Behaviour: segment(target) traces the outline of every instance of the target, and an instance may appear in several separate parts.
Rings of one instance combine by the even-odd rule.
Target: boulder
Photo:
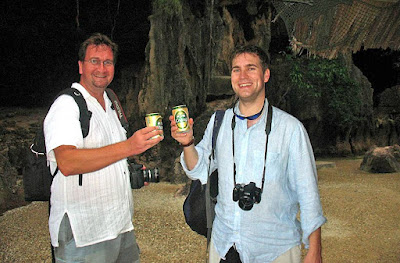
[[[393,146],[379,147],[375,147],[366,152],[366,153],[360,166],[361,169],[368,172],[377,173],[387,173],[400,172],[400,145],[395,145]]]
[[[378,110],[385,113],[389,114],[393,114],[395,115],[400,114],[400,106],[399,102],[400,98],[400,85],[399,85],[386,89],[381,93],[379,101]]]

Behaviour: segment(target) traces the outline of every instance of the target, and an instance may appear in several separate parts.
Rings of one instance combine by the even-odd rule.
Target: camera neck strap
[[[268,103],[268,108],[266,124],[265,130],[266,136],[265,151],[264,158],[264,162],[263,173],[261,189],[261,193],[263,192],[265,177],[266,166],[267,150],[268,144],[269,134],[271,130],[272,116],[272,107],[270,103]],[[236,124],[236,116],[234,113],[232,120],[231,129],[232,127],[232,152],[233,156],[234,172],[234,188],[236,184],[236,165],[234,155],[235,150],[234,135],[234,131]]]

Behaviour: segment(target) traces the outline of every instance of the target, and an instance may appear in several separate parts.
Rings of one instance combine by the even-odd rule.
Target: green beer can
[[[159,130],[163,130],[162,116],[158,113],[148,113],[150,114],[146,114],[145,121],[146,121],[146,125],[147,127],[152,126],[157,126]],[[156,135],[151,138],[156,138],[160,136],[161,135]]]
[[[189,116],[188,109],[186,105],[181,105],[173,107],[172,112],[172,114],[177,125],[179,134],[180,133],[184,133],[188,132],[190,128],[189,123]]]

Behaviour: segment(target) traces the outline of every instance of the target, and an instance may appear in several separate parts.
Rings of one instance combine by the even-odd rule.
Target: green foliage
[[[327,106],[327,111],[324,116],[329,124],[336,126],[343,130],[351,127],[361,120],[362,107],[361,92],[360,86],[356,81],[352,79],[345,65],[338,59],[331,60],[319,58],[295,58],[289,55],[286,58],[292,65],[290,76],[291,81],[294,86],[294,95],[300,100],[318,99]]]
[[[154,13],[162,13],[167,15],[168,16],[173,16],[182,12],[182,0],[153,0],[152,4]]]

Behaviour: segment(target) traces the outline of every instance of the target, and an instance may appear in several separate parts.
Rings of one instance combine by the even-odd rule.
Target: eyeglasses
[[[104,67],[109,67],[114,66],[114,62],[113,60],[109,60],[101,61],[100,59],[94,58],[90,58],[92,59],[86,60],[83,61],[88,62],[95,66],[100,66],[101,63],[103,63]]]

